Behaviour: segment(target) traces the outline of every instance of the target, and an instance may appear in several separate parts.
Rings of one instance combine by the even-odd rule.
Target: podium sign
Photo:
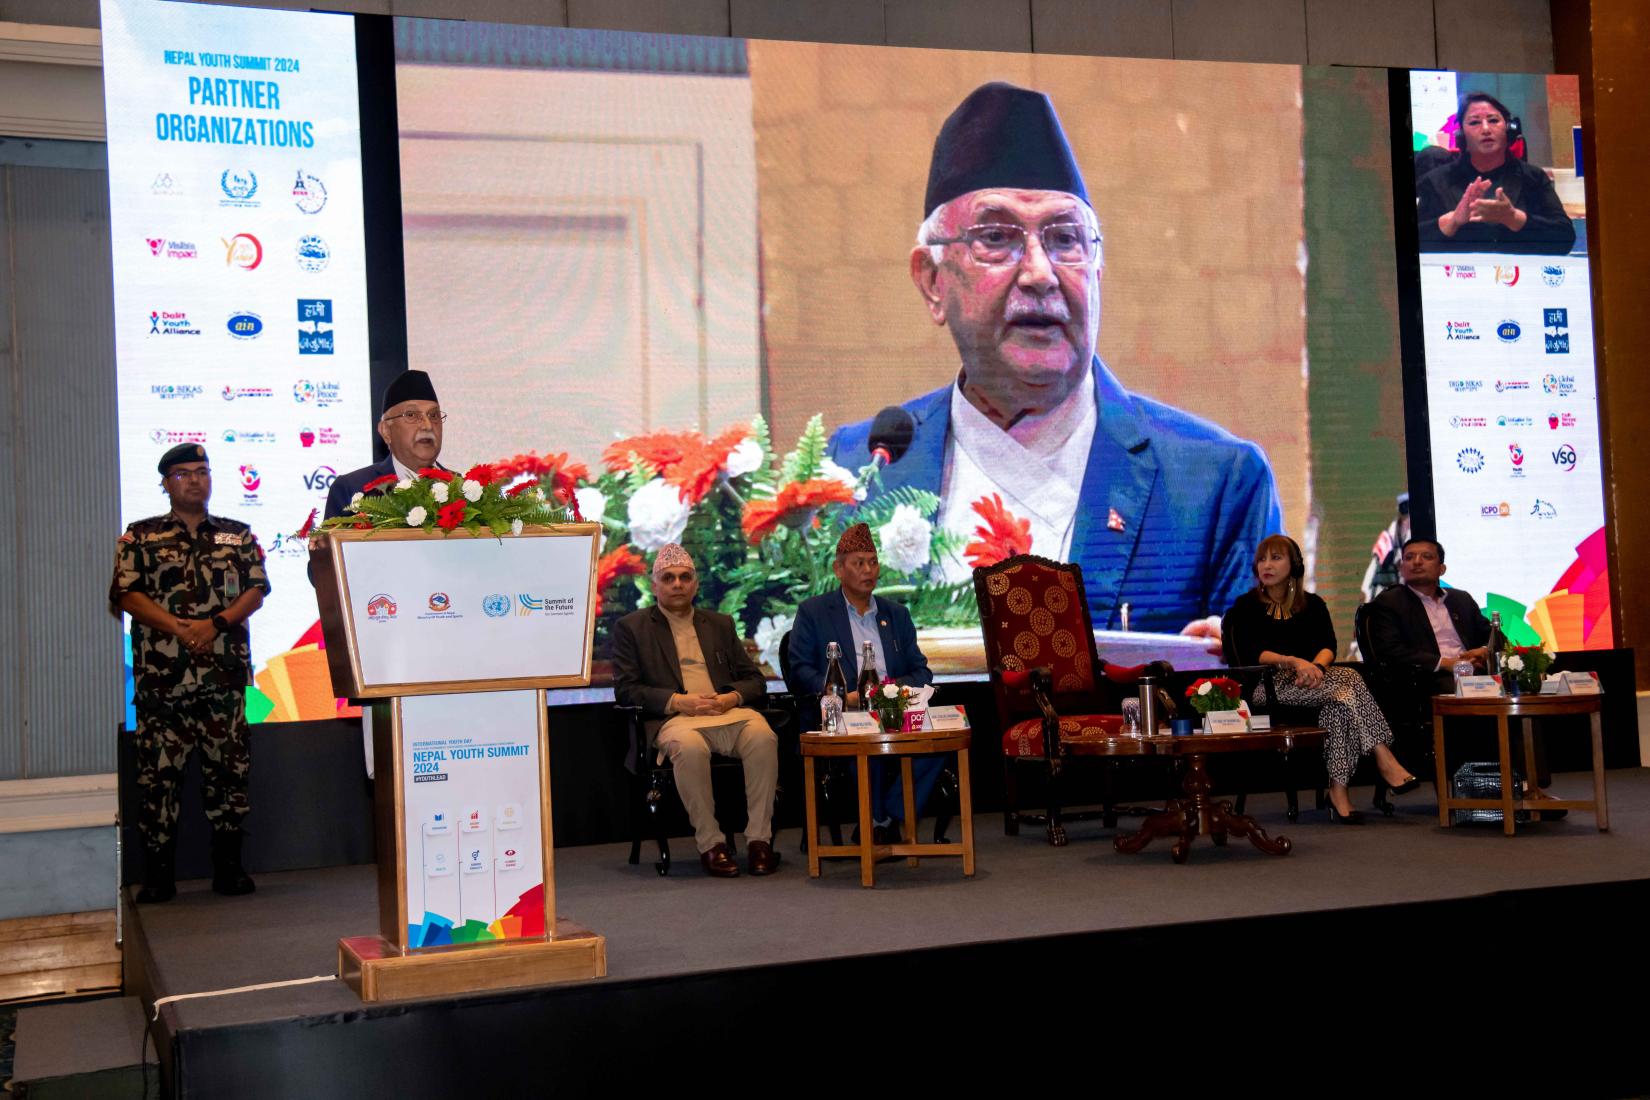
[[[581,686],[589,682],[599,525],[583,523],[525,529],[520,536],[471,535],[462,531],[443,536],[420,531],[328,532],[325,548],[311,552],[328,659],[336,691],[356,699],[472,691]]]
[[[518,537],[411,531],[328,531],[312,545],[311,560],[335,688],[356,698],[376,699],[374,733],[380,934],[340,940],[339,975],[368,1001],[513,987],[605,975],[605,939],[556,917],[545,688],[588,684],[599,525],[580,523],[527,529]]]

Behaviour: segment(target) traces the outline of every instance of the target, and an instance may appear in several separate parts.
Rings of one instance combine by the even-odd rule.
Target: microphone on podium
[[[880,469],[896,462],[907,452],[913,437],[916,425],[911,413],[899,406],[889,406],[880,411],[873,420],[868,435],[868,448],[872,457],[872,465]]]

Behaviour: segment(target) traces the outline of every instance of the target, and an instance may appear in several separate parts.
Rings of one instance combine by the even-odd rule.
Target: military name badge
[[[224,575],[223,588],[224,597],[231,602],[240,595],[240,580],[238,572],[232,569],[226,571]]]
[[[214,541],[215,545],[240,545],[244,539],[240,534],[232,533],[218,532],[214,534]]]

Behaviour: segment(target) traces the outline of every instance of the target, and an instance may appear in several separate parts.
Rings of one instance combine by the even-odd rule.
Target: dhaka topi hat
[[[1088,202],[1086,185],[1049,96],[1002,82],[990,82],[977,88],[948,116],[935,140],[925,196],[924,218],[941,205],[964,194],[988,188],[1063,191]]]
[[[382,410],[387,411],[406,401],[413,400],[439,402],[429,375],[421,370],[406,370],[391,381],[384,391]]]
[[[175,466],[187,463],[208,461],[204,447],[196,443],[185,443],[176,445],[165,452],[161,457],[158,464],[159,473],[164,477]]]
[[[836,556],[840,557],[857,552],[867,552],[875,554],[877,551],[868,525],[862,521],[847,528],[840,537],[836,547]]]
[[[671,568],[685,568],[696,571],[695,563],[686,550],[678,543],[667,543],[657,553],[652,568],[653,575],[657,576],[665,570]]]

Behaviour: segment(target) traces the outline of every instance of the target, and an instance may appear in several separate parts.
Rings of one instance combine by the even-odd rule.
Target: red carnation
[[[478,463],[465,472],[463,476],[467,480],[473,480],[484,486],[491,483],[499,474],[493,465],[486,463]]]
[[[314,529],[316,520],[318,513],[318,509],[312,508],[304,523],[296,534],[296,538],[307,538]]]
[[[963,551],[973,567],[989,567],[1018,554],[1028,553],[1032,545],[1029,520],[1017,518],[1003,505],[999,494],[993,493],[990,498],[983,497],[972,504],[972,510],[985,520],[985,525],[975,527],[977,540],[966,545]]]
[[[446,530],[451,530],[462,524],[465,515],[466,503],[463,499],[452,501],[438,510],[437,526]]]
[[[430,467],[426,467],[417,471],[418,476],[435,480],[450,482],[458,477],[457,472]]]
[[[399,480],[398,475],[392,473],[371,480],[362,487],[361,492],[364,494],[370,493],[384,486],[395,484]]]
[[[515,497],[536,487],[537,483],[533,481],[525,481],[506,491],[506,496],[511,497]]]
[[[372,529],[373,525],[369,517],[362,515],[352,526],[356,529],[368,530]]]

